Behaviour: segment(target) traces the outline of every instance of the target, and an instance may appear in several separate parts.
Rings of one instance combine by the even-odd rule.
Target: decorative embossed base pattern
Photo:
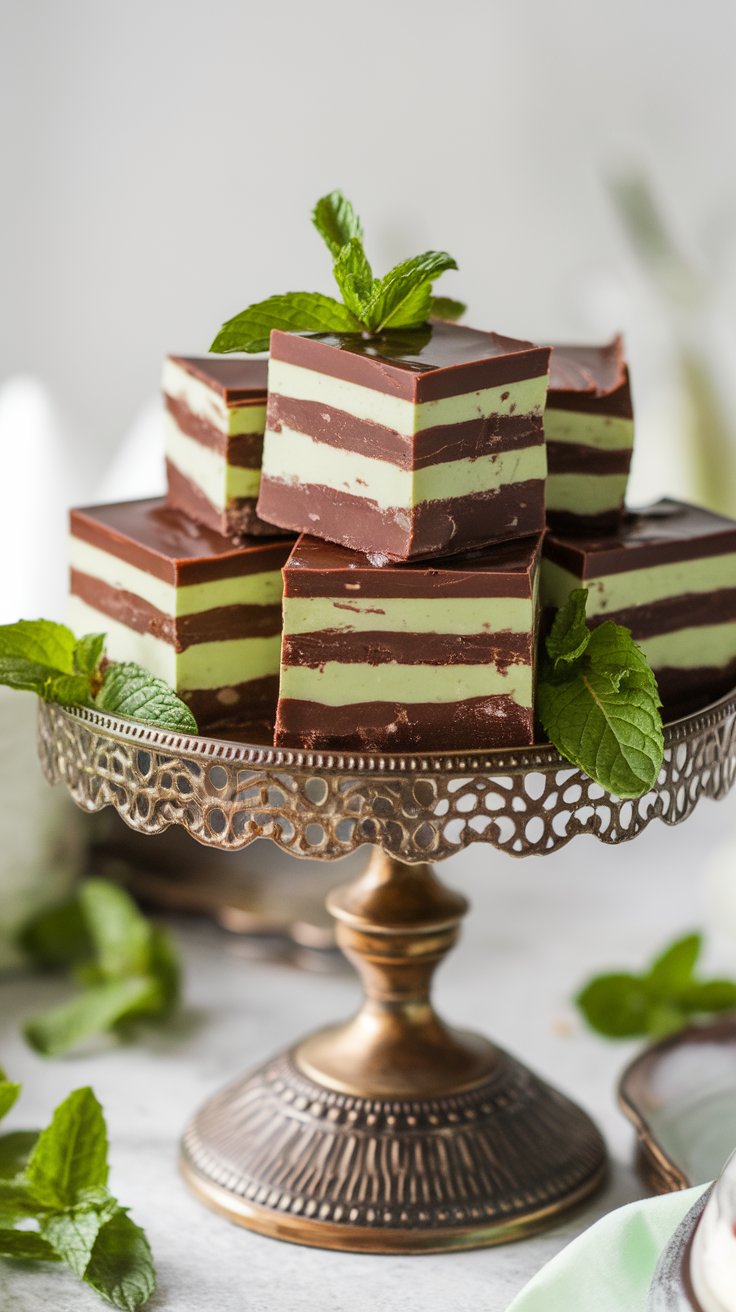
[[[199,842],[231,850],[266,836],[293,855],[336,859],[364,843],[372,843],[408,863],[444,860],[472,842],[486,842],[517,857],[553,852],[584,832],[612,845],[636,837],[655,817],[672,826],[688,818],[701,797],[723,798],[736,778],[736,692],[709,708],[665,727],[665,760],[655,788],[634,803],[611,796],[547,745],[489,752],[400,755],[362,755],[315,753],[181,735],[100,713],[39,704],[39,754],[49,782],[64,781],[78,805],[92,812],[112,803],[129,825],[142,833],[157,833],[174,823],[182,824]]]
[[[506,1054],[493,1076],[471,1090],[450,1096],[420,1101],[361,1099],[323,1088],[302,1077],[288,1052],[215,1095],[193,1119],[183,1140],[183,1169],[190,1185],[204,1202],[238,1223],[293,1242],[354,1251],[389,1252],[430,1251],[504,1242],[553,1224],[598,1187],[605,1170],[605,1148],[596,1127],[582,1111]]]

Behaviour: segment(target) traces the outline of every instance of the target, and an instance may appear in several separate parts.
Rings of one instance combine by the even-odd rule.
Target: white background
[[[0,380],[29,373],[42,381],[73,455],[74,491],[92,496],[117,445],[156,392],[162,356],[168,351],[203,352],[222,320],[265,295],[286,289],[331,290],[331,265],[307,217],[316,197],[338,185],[353,199],[364,221],[370,255],[378,271],[429,246],[451,250],[461,271],[444,277],[441,291],[468,300],[470,324],[528,338],[595,338],[621,327],[627,331],[639,417],[638,481],[644,491],[682,490],[666,326],[611,205],[606,179],[631,165],[645,169],[680,245],[696,260],[720,256],[717,344],[725,392],[732,391],[731,215],[733,210],[736,10],[730,0],[620,0],[615,6],[596,0],[374,0],[369,4],[316,0],[128,0],[124,6],[100,0],[4,0],[0,9],[0,97],[3,204],[0,213]]]

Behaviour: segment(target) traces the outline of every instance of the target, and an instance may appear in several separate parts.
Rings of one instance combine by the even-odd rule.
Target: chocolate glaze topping
[[[558,345],[553,347],[550,362],[550,376],[547,405],[553,408],[633,418],[628,371],[623,355],[621,337],[617,336],[610,344],[603,346]]]
[[[73,535],[136,566],[169,583],[180,586],[279,569],[287,556],[292,541],[248,537],[235,541],[216,532],[168,506],[162,497],[72,510],[70,520]]]
[[[271,357],[418,403],[547,374],[550,348],[446,322],[434,322],[415,331],[389,332],[377,337],[364,338],[361,334],[320,333],[302,336],[273,330],[271,336]]]
[[[619,533],[597,537],[562,537],[549,533],[545,540],[544,555],[586,579],[681,560],[703,558],[736,551],[736,521],[708,510],[670,499],[662,500],[635,513],[628,514]]]
[[[266,398],[268,361],[264,359],[251,359],[211,357],[179,357],[171,354],[168,358],[223,397],[227,406],[231,407],[254,401],[262,402]]]
[[[367,598],[414,597],[531,597],[532,578],[542,539],[540,535],[447,558],[383,566],[373,563],[365,555],[305,534],[296,543],[284,570],[285,596],[328,597],[345,597],[346,608]]]

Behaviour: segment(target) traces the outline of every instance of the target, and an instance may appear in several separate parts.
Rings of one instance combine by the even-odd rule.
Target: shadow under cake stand
[[[736,691],[707,709],[665,727],[665,759],[655,789],[636,802],[616,800],[546,745],[516,750],[394,755],[311,752],[180,735],[102,713],[40,704],[39,753],[49,782],[63,781],[79,806],[91,812],[112,804],[132,829],[152,834],[179,823],[199,841],[232,852],[263,836],[295,856],[335,860],[365,843],[375,848],[364,876],[331,892],[327,906],[337,921],[337,941],[361,973],[367,998],[354,1019],[311,1035],[213,1096],[193,1118],[182,1141],[182,1168],[188,1184],[204,1203],[240,1225],[293,1242],[356,1252],[414,1252],[466,1248],[508,1241],[556,1224],[597,1189],[606,1175],[606,1154],[601,1136],[587,1114],[485,1038],[448,1027],[433,1010],[428,993],[434,969],[456,941],[467,900],[439,882],[427,860],[444,860],[472,842],[486,842],[513,856],[546,855],[584,832],[612,845],[634,838],[656,817],[673,826],[688,817],[701,797],[724,798],[736,773]]]

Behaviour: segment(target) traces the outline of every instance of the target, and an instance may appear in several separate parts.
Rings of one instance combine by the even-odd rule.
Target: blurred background
[[[253,301],[286,289],[333,291],[329,257],[308,219],[316,198],[338,186],[352,199],[365,225],[368,252],[378,273],[426,247],[448,249],[460,267],[441,281],[441,293],[466,300],[470,325],[536,340],[601,341],[622,330],[631,364],[637,428],[631,504],[670,492],[736,513],[736,167],[734,163],[736,10],[730,0],[620,0],[616,7],[589,0],[402,0],[375,0],[370,4],[293,0],[130,0],[123,6],[92,0],[4,0],[0,6],[0,173],[5,188],[0,220],[0,623],[42,615],[63,620],[66,582],[65,515],[69,504],[153,494],[164,487],[158,384],[165,353],[204,353],[220,323]],[[33,698],[21,714],[32,724]]]
[[[736,9],[728,0],[704,0],[697,6],[666,0],[623,0],[614,7],[585,0],[427,0],[421,5],[382,0],[366,5],[294,0],[131,0],[123,7],[92,0],[4,0],[0,10],[0,96],[3,203],[0,213],[0,445],[2,460],[0,535],[42,522],[50,535],[63,533],[63,502],[121,498],[155,490],[161,478],[157,391],[162,357],[168,352],[204,353],[220,323],[255,300],[286,289],[331,290],[330,258],[308,220],[315,198],[337,186],[355,201],[377,271],[427,247],[449,249],[461,268],[443,279],[441,292],[468,301],[467,323],[534,340],[597,340],[623,330],[632,367],[638,425],[632,501],[667,492],[732,503],[732,435],[736,429],[736,175],[734,163]],[[64,553],[40,560],[30,535],[2,589],[2,622],[28,612],[63,615]],[[697,467],[706,449],[710,476]]]

